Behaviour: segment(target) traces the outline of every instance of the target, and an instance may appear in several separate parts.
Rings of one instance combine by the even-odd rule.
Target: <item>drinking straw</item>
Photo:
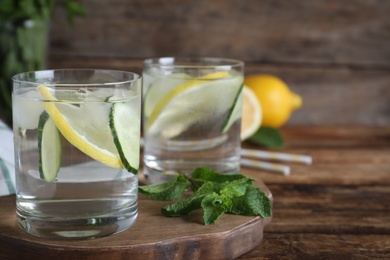
[[[308,165],[312,164],[312,160],[311,156],[292,154],[283,153],[277,152],[273,152],[257,150],[249,149],[241,149],[241,155],[244,157],[249,157],[261,159],[266,159],[282,161],[289,162],[295,162],[304,163]]]
[[[243,159],[242,157],[241,161],[241,165],[244,166],[248,167],[261,169],[266,170],[268,170],[276,172],[281,173],[285,176],[288,176],[290,173],[290,167],[285,165],[281,165],[272,163],[265,162],[247,159]]]

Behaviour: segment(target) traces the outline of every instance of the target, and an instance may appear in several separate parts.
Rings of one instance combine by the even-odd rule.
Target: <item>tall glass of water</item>
[[[106,70],[77,69],[73,70],[50,70],[23,73],[13,76],[13,123],[16,165],[16,190],[17,222],[20,227],[32,235],[48,238],[81,239],[89,239],[104,236],[122,231],[132,226],[137,217],[137,195],[140,140],[141,76],[128,72]]]

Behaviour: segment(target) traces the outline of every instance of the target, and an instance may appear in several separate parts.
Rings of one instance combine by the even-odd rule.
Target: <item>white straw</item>
[[[297,162],[304,163],[308,165],[312,164],[312,160],[311,156],[301,155],[291,154],[276,152],[272,152],[256,150],[245,149],[241,149],[241,155],[245,157],[250,157],[262,159],[268,159],[281,161],[292,162]]]
[[[242,166],[246,166],[252,168],[256,168],[260,169],[273,171],[276,172],[281,173],[285,176],[291,175],[290,174],[290,167],[288,166],[270,163],[266,162],[258,161],[247,159],[241,159],[241,164]]]

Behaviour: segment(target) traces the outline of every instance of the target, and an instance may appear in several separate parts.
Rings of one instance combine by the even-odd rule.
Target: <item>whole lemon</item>
[[[244,84],[251,89],[252,89],[261,105],[263,114],[262,125],[277,128],[285,124],[293,111],[301,107],[302,103],[302,100],[300,96],[290,91],[286,83],[277,77],[272,75],[262,74],[254,74],[246,76]]]

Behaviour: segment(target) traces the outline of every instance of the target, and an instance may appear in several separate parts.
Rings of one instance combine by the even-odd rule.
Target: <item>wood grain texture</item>
[[[0,197],[0,247],[0,259],[14,260],[23,259],[89,259],[93,260],[106,259],[114,260],[119,259],[222,259],[234,259],[258,246],[262,241],[264,227],[269,224],[271,218],[263,219],[251,216],[223,215],[215,225],[204,225],[202,212],[198,211],[184,218],[169,218],[161,215],[160,209],[169,202],[149,200],[140,194],[139,203],[139,213],[136,223],[130,229],[114,235],[93,240],[84,240],[74,241],[41,239],[27,234],[17,226],[15,212],[15,196]],[[261,181],[257,181],[257,186],[269,195],[268,190]]]
[[[272,192],[274,199],[273,219],[271,225],[266,228],[263,243],[239,259],[388,259],[390,255],[390,218],[389,214],[390,210],[390,128],[353,126],[347,127],[333,127],[320,126],[316,127],[290,127],[284,130],[284,136],[288,142],[283,151],[300,154],[311,154],[314,163],[309,167],[291,163],[292,173],[288,178],[279,175],[263,172],[257,172],[257,177],[263,180]],[[245,144],[250,148],[256,148],[252,145]],[[244,169],[248,173],[254,170]]]
[[[294,1],[272,0],[223,0],[209,1],[205,0],[189,1],[174,0],[170,1],[115,0],[110,0],[83,1],[87,15],[83,18],[76,18],[74,27],[68,27],[63,8],[55,7],[49,38],[48,68],[88,67],[93,68],[111,68],[142,72],[142,60],[149,57],[162,56],[187,56],[191,57],[214,56],[242,59],[246,63],[245,74],[262,73],[273,74],[283,79],[293,90],[303,97],[304,104],[287,123],[291,125],[337,125],[356,124],[390,126],[390,20],[387,16],[390,12],[390,2],[376,0],[320,1],[298,0]]]
[[[386,126],[390,125],[390,71],[382,70],[357,70],[346,68],[340,68],[326,67],[328,68],[315,67],[309,68],[305,67],[301,68],[288,65],[260,65],[252,63],[246,63],[245,74],[261,73],[272,74],[277,76],[284,80],[289,86],[291,90],[302,96],[303,102],[303,106],[298,110],[294,111],[287,124],[292,125],[351,125]],[[83,58],[51,56],[50,63],[50,68],[100,68],[126,70],[138,73],[142,73],[142,60],[103,58]]]
[[[231,56],[251,62],[283,62],[302,63],[368,65],[390,67],[390,22],[388,18],[390,11],[390,3],[386,1],[320,1],[246,0],[184,1],[178,0],[168,1],[154,0],[150,1],[134,0],[95,0],[93,1],[83,1],[87,14],[87,19],[77,19],[76,26],[72,29],[66,26],[66,20],[62,9],[56,9],[51,34],[52,53],[71,56],[140,58],[154,56],[169,55],[200,56]]]
[[[242,169],[243,173],[263,181],[272,192],[274,203],[272,222],[266,226],[262,243],[237,259],[388,259],[390,255],[390,215],[390,127],[341,126],[319,126],[305,127],[295,126],[282,129],[286,144],[283,152],[312,155],[313,164],[309,166],[291,163],[292,174],[288,177],[269,172],[246,168]],[[71,242],[65,250],[61,250],[55,242],[51,242],[52,246],[50,251],[35,244],[43,242],[38,239],[34,240],[34,244],[26,243],[21,248],[8,232],[13,229],[8,225],[17,225],[11,220],[4,222],[4,215],[0,225],[0,255],[11,247],[18,248],[17,255],[27,255],[32,252],[44,254],[48,257],[52,254],[60,255],[67,259],[100,259],[109,259],[110,249],[115,248],[119,257],[130,259],[130,255],[121,253],[121,247],[126,246],[127,241],[120,244],[109,238],[101,239],[107,247],[101,247],[98,253],[89,255],[88,250],[93,245],[93,241],[83,243]],[[221,241],[209,240],[206,235],[199,239],[188,238],[187,243],[179,245],[175,239],[158,245],[155,252],[179,253],[206,243],[210,246]],[[129,243],[141,240],[154,241],[164,235],[147,226],[145,232],[140,232],[135,225],[137,237],[128,238]],[[256,238],[250,237],[242,239],[224,234],[231,243],[228,248],[241,247]],[[179,227],[200,217],[195,215],[191,218],[174,220]],[[150,257],[150,250],[139,251],[139,257],[159,259],[154,255]],[[205,259],[195,249],[186,259]],[[172,224],[172,220],[163,218],[159,224],[161,226]],[[228,259],[229,252],[221,252],[221,258]],[[244,143],[245,148],[259,148],[248,143]],[[140,203],[141,210],[146,210],[149,205]],[[201,225],[191,224],[198,227],[197,235],[201,235]],[[0,210],[5,210],[14,203],[3,205]],[[238,220],[235,218],[224,224],[229,225]],[[178,228],[175,233],[186,232]],[[116,236],[128,236],[125,232]],[[152,212],[148,217],[150,219],[154,217]],[[156,216],[159,210],[154,207]],[[211,227],[218,230],[220,226]],[[225,221],[227,216],[223,216]]]

